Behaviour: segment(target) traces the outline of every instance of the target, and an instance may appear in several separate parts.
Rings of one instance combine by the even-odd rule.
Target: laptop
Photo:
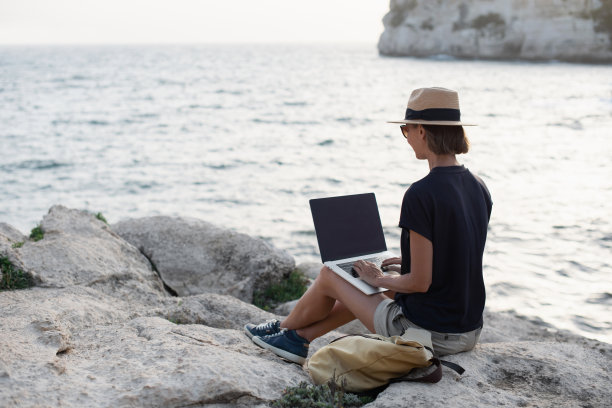
[[[361,194],[313,199],[309,201],[319,248],[323,264],[363,292],[368,295],[385,291],[388,289],[374,287],[359,278],[357,273],[352,269],[352,264],[358,260],[367,260],[380,266],[382,261],[396,256],[387,249],[377,204],[374,193]]]

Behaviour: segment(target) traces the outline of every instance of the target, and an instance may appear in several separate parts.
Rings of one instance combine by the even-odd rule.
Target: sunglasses
[[[408,137],[408,126],[406,125],[401,125],[400,128],[403,135],[407,140]]]

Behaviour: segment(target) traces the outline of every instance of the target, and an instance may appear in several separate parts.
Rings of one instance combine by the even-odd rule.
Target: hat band
[[[405,116],[405,120],[413,120],[436,121],[447,121],[460,122],[460,110],[456,109],[448,108],[433,108],[417,111],[407,108]]]

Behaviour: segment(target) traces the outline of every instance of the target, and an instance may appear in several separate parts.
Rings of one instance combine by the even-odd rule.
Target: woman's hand
[[[396,272],[401,273],[401,264],[402,262],[401,257],[393,257],[395,258],[390,258],[383,261],[381,265],[382,268],[387,271],[392,271]]]
[[[378,288],[380,285],[376,283],[379,278],[384,277],[383,273],[374,263],[362,260],[358,260],[353,265],[353,269],[358,273],[360,278],[367,283]]]
[[[377,287],[382,287],[398,293],[424,293],[428,291],[432,283],[433,267],[433,245],[431,241],[423,236],[411,230],[410,233],[410,255],[411,261],[410,272],[404,275],[388,274],[386,275],[372,263],[364,261],[358,261],[354,263],[353,267],[362,279],[371,285]],[[381,264],[391,267],[402,263],[400,258],[390,258]]]

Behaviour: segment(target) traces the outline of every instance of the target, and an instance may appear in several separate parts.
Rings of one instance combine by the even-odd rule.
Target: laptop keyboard
[[[356,271],[352,268],[353,264],[355,261],[352,262],[342,263],[337,264],[337,266],[354,277],[359,278],[359,276]],[[387,258],[381,257],[373,257],[371,258],[366,258],[362,259],[362,260],[371,262],[375,264],[379,267],[380,267],[381,263]]]

